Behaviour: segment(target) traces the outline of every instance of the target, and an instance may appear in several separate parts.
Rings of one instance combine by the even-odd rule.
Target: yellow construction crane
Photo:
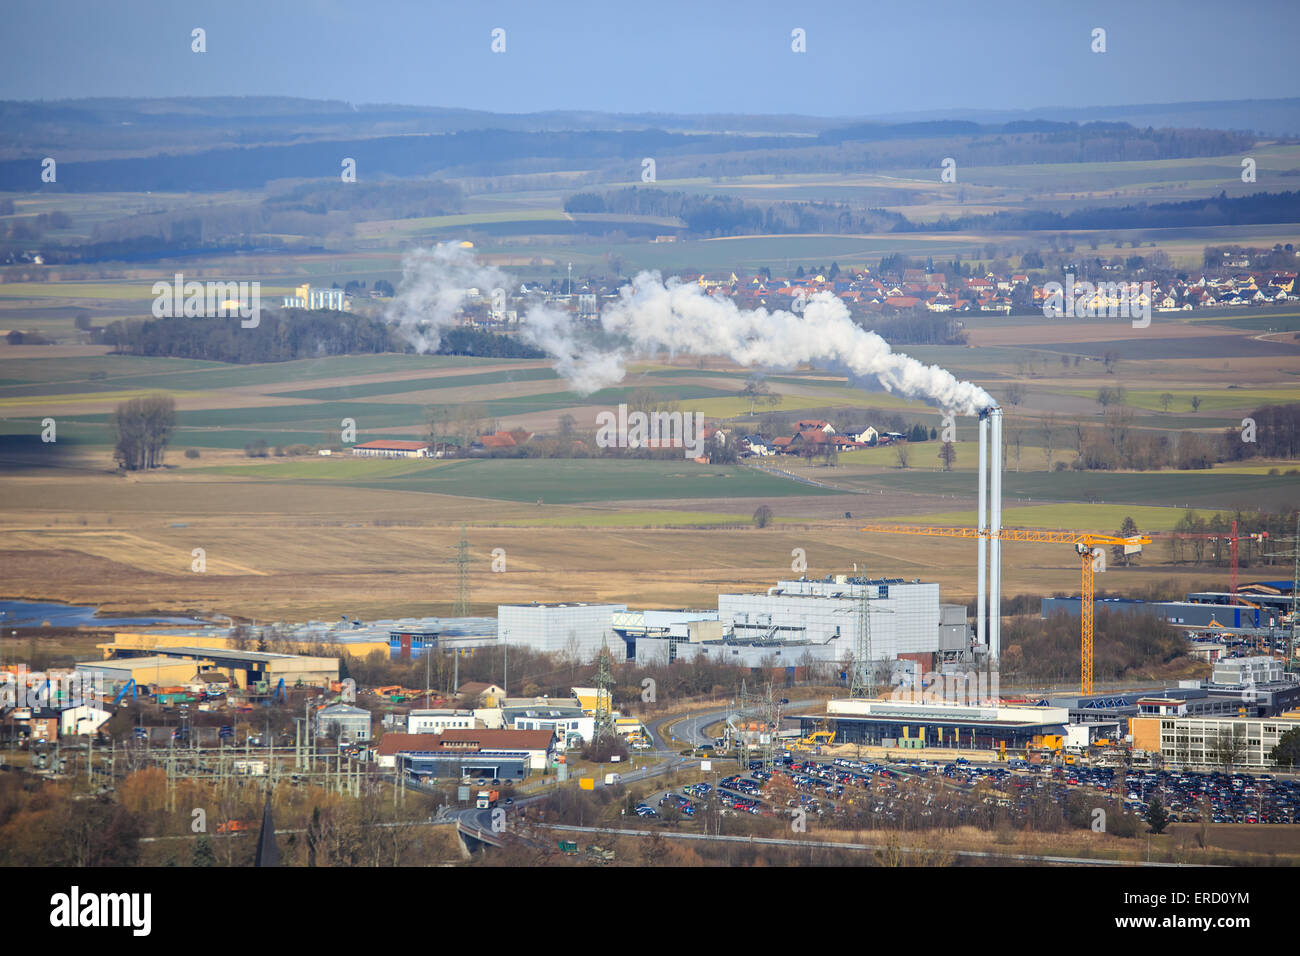
[[[869,532],[963,538],[996,537],[1000,540],[1013,541],[1072,544],[1080,558],[1082,579],[1081,625],[1081,693],[1085,696],[1092,695],[1093,686],[1094,596],[1095,592],[1094,563],[1099,553],[1098,548],[1113,546],[1124,547],[1126,554],[1140,551],[1142,546],[1151,543],[1151,539],[1141,535],[1122,537],[1066,531],[1043,531],[1003,529],[996,533],[969,528],[878,524],[862,527],[860,531]]]

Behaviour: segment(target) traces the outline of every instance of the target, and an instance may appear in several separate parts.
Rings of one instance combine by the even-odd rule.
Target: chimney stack
[[[979,419],[979,464],[977,528],[981,535],[977,538],[978,556],[977,593],[977,639],[986,646],[991,657],[997,659],[1000,655],[1001,541],[999,536],[1002,526],[1002,409],[996,405],[981,411]]]

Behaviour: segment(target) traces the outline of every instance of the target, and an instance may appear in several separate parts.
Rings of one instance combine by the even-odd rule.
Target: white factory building
[[[964,606],[941,604],[938,584],[898,579],[865,579],[840,575],[820,580],[782,580],[765,593],[719,595],[718,613],[689,611],[629,613],[615,616],[614,628],[623,637],[640,665],[660,665],[699,657],[750,667],[761,665],[791,667],[851,660],[864,614],[869,615],[871,659],[880,661],[909,656],[925,663],[925,669],[969,657],[971,640]]]
[[[498,607],[497,629],[498,641],[510,647],[526,647],[537,652],[557,654],[588,663],[595,659],[602,646],[607,644],[616,661],[623,658],[622,642],[613,631],[613,615],[627,610],[626,604],[572,603],[532,603],[523,605],[502,605]]]
[[[900,579],[867,579],[839,576],[826,580],[783,580],[763,594],[719,594],[719,617],[729,628],[733,641],[792,642],[817,646],[834,645],[833,655],[852,654],[863,613],[869,614],[871,649],[873,659],[893,659],[902,654],[936,653],[941,649],[939,628],[941,621],[939,585],[935,583],[905,582]],[[959,631],[954,648],[965,646],[965,612],[962,608]]]
[[[498,641],[590,662],[605,644],[617,660],[634,660],[641,665],[663,665],[699,657],[744,666],[798,666],[841,663],[853,658],[864,615],[868,615],[871,659],[881,661],[910,658],[927,670],[954,662],[971,660],[972,645],[965,606],[941,603],[939,584],[899,579],[870,579],[840,575],[819,580],[784,580],[762,593],[718,595],[718,610],[662,610],[628,611],[625,605],[580,603],[505,605],[498,607]]]

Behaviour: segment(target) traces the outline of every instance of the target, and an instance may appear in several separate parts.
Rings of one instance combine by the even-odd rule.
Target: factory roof
[[[382,450],[417,451],[429,447],[429,443],[425,442],[405,440],[375,440],[351,446],[354,448]]]
[[[548,750],[554,742],[554,734],[549,730],[471,729],[448,729],[437,735],[442,745],[433,749],[527,750]]]
[[[271,652],[245,651],[206,647],[180,647],[156,647],[157,655],[161,657],[180,658],[198,657],[211,659],[215,661],[232,661],[246,663],[262,664],[285,660],[302,660],[311,658],[300,655]]]
[[[576,601],[558,602],[540,602],[534,601],[527,603],[499,605],[500,607],[521,608],[552,608],[585,607],[605,608],[609,607],[625,609],[626,605],[604,602],[580,602]]]
[[[552,746],[555,738],[550,730],[528,730],[448,729],[439,734],[413,734],[393,732],[387,733],[380,739],[377,753],[382,756],[390,756],[398,753],[415,752],[423,753],[480,751],[484,750],[505,751],[546,750]]]
[[[153,667],[171,667],[186,663],[194,663],[197,671],[197,661],[177,660],[176,658],[159,655],[150,656],[114,658],[75,663],[76,668],[86,670],[112,669],[121,670],[137,670]]]
[[[582,707],[575,703],[567,706],[539,706],[531,705],[503,708],[503,713],[508,719],[521,716],[525,717],[546,719],[553,718],[570,718],[581,716],[584,712]]]
[[[995,726],[1037,726],[1063,724],[1068,721],[1068,709],[1063,707],[1043,706],[1007,706],[999,703],[979,704],[961,704],[944,701],[834,698],[827,705],[828,715],[841,719],[888,720],[910,720],[937,723],[953,723]]]
[[[343,643],[388,641],[392,632],[427,632],[443,637],[463,635],[495,635],[496,619],[484,617],[412,617],[393,619],[380,619],[365,622],[341,620],[335,621],[310,621],[276,625],[280,638],[297,642]],[[145,633],[172,637],[185,636],[228,639],[234,630],[226,625],[211,625],[207,627],[118,629],[122,633]],[[266,630],[261,627],[247,627],[249,639],[255,640]]]
[[[401,752],[416,751],[426,751],[439,749],[440,735],[431,733],[423,734],[414,734],[395,732],[383,734],[378,744],[377,753],[381,756],[391,756]]]

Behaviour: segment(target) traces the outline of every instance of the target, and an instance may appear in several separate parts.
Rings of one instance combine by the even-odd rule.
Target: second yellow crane
[[[995,533],[985,530],[936,526],[919,526],[888,524],[873,524],[860,528],[865,532],[918,535],[960,538],[997,538],[1004,541],[1059,543],[1072,544],[1080,557],[1082,578],[1081,615],[1081,693],[1086,697],[1093,693],[1093,669],[1095,566],[1099,553],[1104,561],[1104,553],[1096,550],[1105,547],[1123,547],[1126,553],[1138,553],[1144,544],[1151,544],[1151,539],[1141,535],[1122,537],[1066,531],[1044,531],[1003,529]]]

